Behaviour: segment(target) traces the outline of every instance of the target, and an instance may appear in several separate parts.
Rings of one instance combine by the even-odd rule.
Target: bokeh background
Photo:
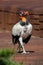
[[[18,16],[16,14],[17,9],[20,7],[21,8],[22,7],[29,10],[30,14],[29,17],[29,21],[32,23],[33,27],[33,35],[41,37],[43,37],[43,0],[0,0],[0,31],[3,30],[7,31],[5,30],[11,31],[13,25],[18,22]]]

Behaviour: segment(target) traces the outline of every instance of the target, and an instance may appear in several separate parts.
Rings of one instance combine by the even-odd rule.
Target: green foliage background
[[[20,62],[18,63],[14,61],[12,61],[10,57],[16,53],[11,49],[1,49],[0,52],[0,65],[23,65],[23,62]]]

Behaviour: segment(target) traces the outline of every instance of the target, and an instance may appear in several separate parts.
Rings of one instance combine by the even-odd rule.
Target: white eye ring
[[[19,15],[22,16],[22,14]]]

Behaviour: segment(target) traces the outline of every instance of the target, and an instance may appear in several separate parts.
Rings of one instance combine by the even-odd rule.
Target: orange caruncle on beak
[[[24,17],[22,17],[22,22],[26,22],[26,18]]]
[[[23,21],[21,22],[26,22],[26,18],[21,16],[19,18]]]

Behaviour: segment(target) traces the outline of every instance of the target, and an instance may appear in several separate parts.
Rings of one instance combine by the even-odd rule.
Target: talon
[[[22,52],[22,54],[26,54],[26,52]]]

